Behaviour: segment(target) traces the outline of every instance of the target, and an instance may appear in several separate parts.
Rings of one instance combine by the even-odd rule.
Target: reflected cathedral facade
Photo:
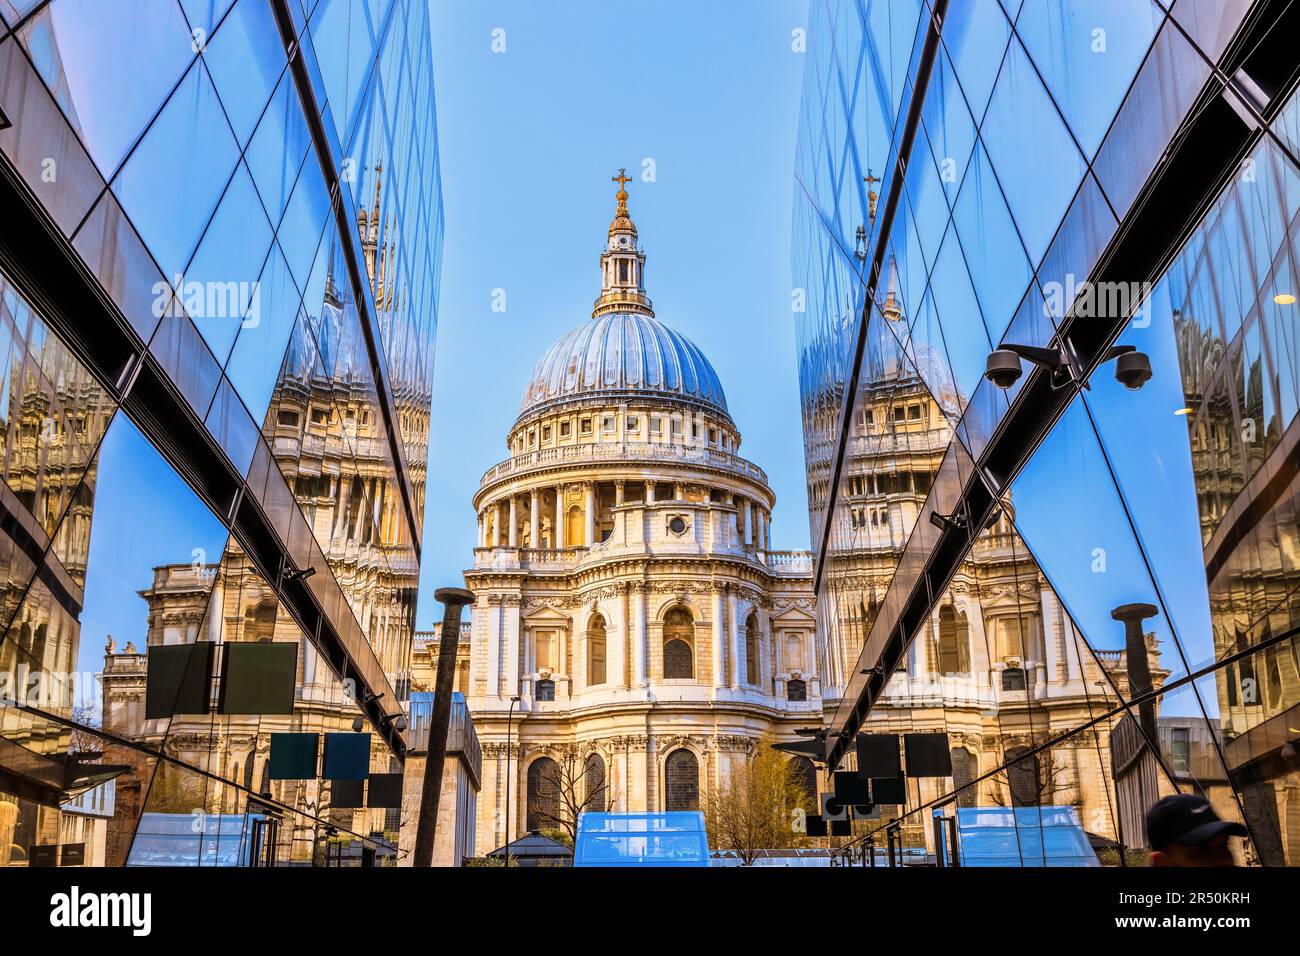
[[[1241,863],[1294,866],[1300,834],[1295,708],[1300,672],[1294,616],[1295,520],[1292,435],[1297,406],[1296,330],[1297,114],[1294,61],[1275,41],[1295,30],[1286,11],[1260,3],[1077,5],[1058,0],[1022,4],[905,0],[841,12],[813,8],[795,167],[792,256],[800,378],[829,767],[853,769],[857,732],[946,732],[952,771],[910,783],[904,803],[863,826],[857,837],[934,848],[931,811],[961,819],[963,808],[1021,806],[1027,813],[999,817],[1017,828],[1047,819],[1077,821],[1096,850],[1144,852],[1144,810],[1166,792],[1200,793],[1251,834],[1233,849]],[[1062,356],[1056,371],[1021,362],[1021,376],[995,382],[984,375],[991,351],[1014,346]],[[1152,375],[1120,381],[1114,348],[1143,353]],[[1037,833],[1014,851],[1025,866],[1045,863]],[[1106,37],[1106,56],[1077,55]],[[828,76],[846,97],[822,97]]]
[[[0,181],[6,209],[2,253],[5,538],[0,553],[3,674],[39,678],[0,699],[0,863],[12,865],[279,865],[393,862],[397,849],[400,779],[407,746],[401,711],[409,693],[443,223],[427,10],[407,0],[381,6],[340,0],[308,14],[296,3],[126,4],[102,9],[56,0],[22,13],[0,8]],[[322,747],[288,770],[274,759],[281,734]],[[330,758],[330,743],[352,755],[344,771]],[[58,163],[58,186],[41,174],[44,157]]]

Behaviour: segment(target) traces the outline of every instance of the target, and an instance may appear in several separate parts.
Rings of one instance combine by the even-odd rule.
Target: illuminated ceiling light
[[[1176,410],[1173,414],[1184,416],[1189,415],[1194,413],[1194,409],[1190,407],[1185,407]]]
[[[1273,303],[1281,305],[1290,305],[1296,303],[1296,295],[1289,293],[1278,293],[1273,298]]]

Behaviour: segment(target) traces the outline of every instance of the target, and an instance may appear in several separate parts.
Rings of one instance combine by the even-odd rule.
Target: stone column
[[[595,528],[595,506],[596,499],[594,482],[588,482],[585,487],[584,492],[585,532],[585,543],[588,548],[594,546]]]
[[[515,595],[503,595],[504,636],[506,644],[505,651],[506,681],[506,698],[519,694],[520,655],[521,649],[520,616],[520,598]]]
[[[674,482],[674,500],[683,500],[685,496],[684,493],[684,484],[681,482]]]
[[[568,627],[563,627],[558,630],[557,649],[558,658],[554,669],[557,674],[562,674],[571,678],[571,671],[568,665]]]
[[[723,635],[722,592],[716,587],[711,596],[711,621],[713,684],[716,689],[724,688],[726,684],[724,668]]]
[[[564,486],[561,484],[556,486],[556,507],[555,534],[556,548],[567,548],[567,533],[564,500]]]
[[[656,483],[653,481],[646,481],[645,500],[648,503],[654,503],[656,500]]]
[[[501,528],[502,524],[501,517],[501,511],[499,502],[494,502],[491,506],[493,513],[493,547],[502,547],[502,537]]]
[[[625,480],[619,480],[615,481],[615,504],[620,505],[624,504],[625,498]]]
[[[499,699],[501,690],[500,677],[501,616],[501,599],[499,595],[492,595],[490,599],[487,595],[482,595],[478,599],[481,607],[486,609],[486,653],[487,679],[486,696]]]
[[[512,494],[509,498],[509,504],[508,509],[509,517],[508,540],[509,547],[514,548],[518,547],[518,526],[517,503],[517,495]]]
[[[540,495],[535,489],[530,495],[530,536],[529,543],[531,548],[536,549],[541,548],[540,525]]]
[[[572,633],[573,651],[573,671],[570,682],[571,694],[575,695],[580,693],[587,688],[589,644],[586,631],[579,631],[577,623],[578,617],[570,617],[568,627]]]
[[[626,591],[621,589],[612,601],[613,613],[608,616],[607,623],[606,658],[606,686],[614,688],[626,687],[625,649],[628,632],[628,611]]]
[[[750,499],[745,499],[743,505],[744,533],[744,542],[748,545],[752,546],[757,545],[754,526],[754,509]]]
[[[644,687],[648,686],[647,660],[646,594],[643,586],[634,586],[633,595],[633,641],[635,686]]]
[[[731,656],[732,672],[730,686],[734,689],[738,689],[742,682],[743,672],[741,668],[741,655],[739,631],[737,617],[737,603],[736,594],[734,590],[728,592],[727,599],[727,606],[728,620],[727,625]]]

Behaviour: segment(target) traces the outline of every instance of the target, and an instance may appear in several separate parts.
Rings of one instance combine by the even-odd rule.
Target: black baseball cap
[[[1247,829],[1240,823],[1222,820],[1205,798],[1191,794],[1176,794],[1159,799],[1147,812],[1146,821],[1148,841],[1153,850],[1162,850],[1171,844],[1199,846],[1224,834],[1244,837],[1248,835]]]

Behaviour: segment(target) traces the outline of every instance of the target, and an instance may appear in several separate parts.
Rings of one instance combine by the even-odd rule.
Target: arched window
[[[536,682],[535,700],[540,701],[555,701],[555,681],[548,679],[541,679]]]
[[[967,617],[964,612],[957,612],[953,605],[947,603],[939,611],[939,629],[938,668],[940,673],[946,675],[970,673],[970,660]]]
[[[678,749],[668,755],[665,766],[665,806],[667,811],[699,809],[699,783],[698,760],[690,750]]]
[[[559,772],[558,764],[551,758],[543,756],[534,761],[528,768],[527,781],[526,828],[531,832],[561,825],[560,811]]]
[[[1040,805],[1042,792],[1041,766],[1038,754],[1026,757],[1030,747],[1017,747],[1006,750],[1005,757],[1008,765],[1006,770],[1012,805],[1014,807],[1026,807]]]
[[[745,668],[746,682],[752,685],[756,685],[760,682],[759,665],[759,628],[757,614],[751,611],[746,620],[745,627]]]
[[[693,663],[693,625],[690,613],[682,608],[673,608],[665,615],[663,633],[663,675],[665,679],[690,679],[694,678]]]
[[[594,752],[588,755],[584,765],[584,781],[585,789],[584,810],[595,812],[604,812],[607,807],[605,777],[605,765],[601,756]]]
[[[787,682],[786,687],[788,700],[794,702],[801,702],[807,700],[807,688],[805,680],[793,679]]]
[[[953,772],[953,784],[957,792],[957,807],[974,807],[977,803],[977,786],[966,786],[977,777],[977,762],[974,754],[964,747],[952,747],[951,752],[951,760]]]
[[[592,616],[588,624],[587,635],[587,681],[589,685],[598,685],[606,683],[606,625],[603,616],[597,613]]]
[[[804,809],[811,811],[817,806],[817,776],[815,767],[809,758],[801,756],[795,756],[790,759],[790,767],[797,783],[805,796]]]

